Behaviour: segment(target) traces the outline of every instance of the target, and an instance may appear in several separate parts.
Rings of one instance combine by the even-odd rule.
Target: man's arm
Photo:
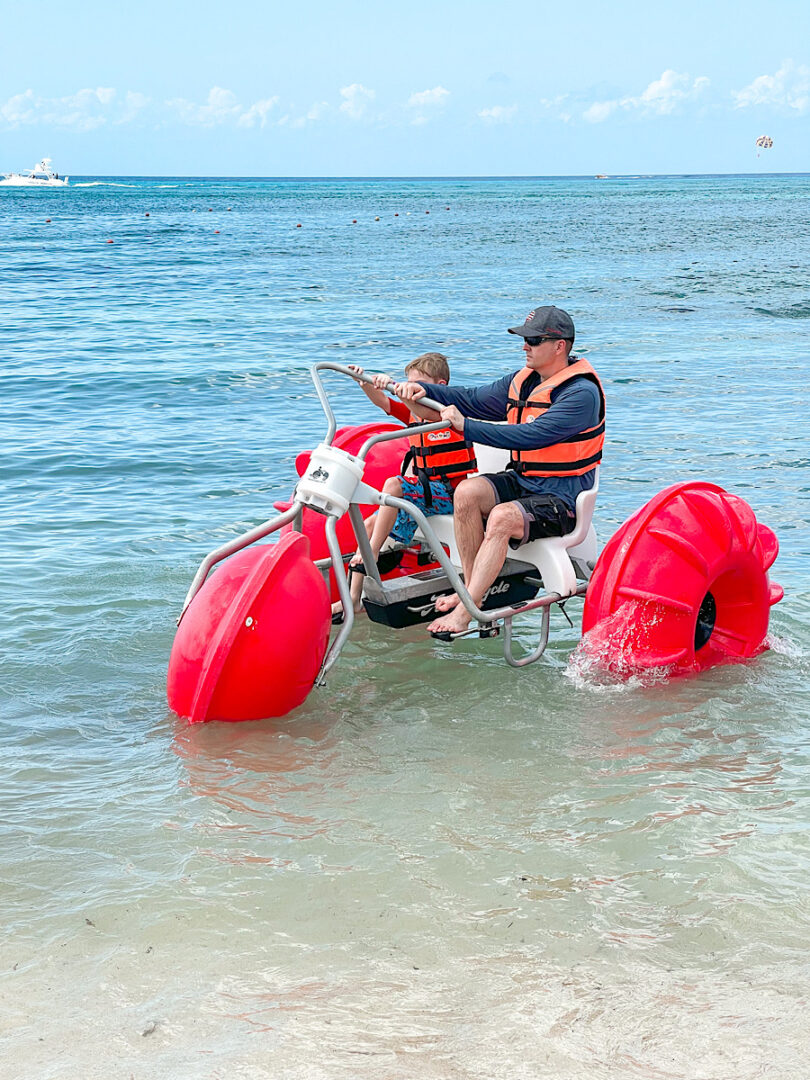
[[[454,405],[465,416],[470,416],[483,420],[496,421],[505,419],[508,394],[513,376],[509,375],[482,387],[461,387],[424,383],[399,384],[399,386],[419,386],[426,391],[427,396],[443,405]]]
[[[590,379],[577,378],[552,391],[552,402],[549,408],[534,420],[524,423],[506,425],[488,423],[468,418],[464,421],[464,435],[466,439],[486,445],[517,450],[528,450],[541,448],[552,445],[596,425],[599,417],[600,399],[598,390]]]

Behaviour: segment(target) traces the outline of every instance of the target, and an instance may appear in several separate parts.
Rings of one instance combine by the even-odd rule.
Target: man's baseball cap
[[[553,306],[543,306],[535,309],[530,312],[521,326],[509,328],[509,333],[524,337],[546,337],[559,338],[573,341],[575,336],[574,324],[569,314],[560,308]]]

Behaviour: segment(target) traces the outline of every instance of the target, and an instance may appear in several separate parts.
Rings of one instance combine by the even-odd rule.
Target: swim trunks
[[[418,478],[401,476],[399,478],[402,485],[403,499],[409,502],[429,516],[453,514],[452,491],[449,485],[441,481],[430,481],[432,505],[428,510],[426,506],[422,483]],[[415,520],[403,511],[399,511],[393,528],[390,535],[396,541],[410,544],[417,527]]]
[[[522,487],[519,475],[514,471],[508,470],[503,472],[492,474],[483,474],[495,490],[498,503],[513,502],[518,506],[524,521],[524,532],[521,538],[513,538],[509,541],[511,548],[516,548],[523,544],[537,539],[565,535],[573,530],[576,520],[575,515],[561,498],[556,495],[545,493],[529,493]]]

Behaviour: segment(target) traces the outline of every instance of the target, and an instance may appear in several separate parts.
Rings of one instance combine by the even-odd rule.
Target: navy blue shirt
[[[465,417],[464,435],[468,440],[489,446],[520,450],[548,447],[598,424],[601,402],[598,389],[590,377],[576,377],[552,390],[550,407],[534,420],[517,424],[505,424],[509,389],[517,371],[490,384],[471,388],[422,383],[429,397],[443,405],[455,405]],[[557,495],[574,511],[577,494],[593,487],[595,471],[591,470],[581,476],[557,477],[519,477],[527,493],[547,493]],[[522,393],[526,394],[542,380],[538,374],[536,382],[530,377],[524,385]]]

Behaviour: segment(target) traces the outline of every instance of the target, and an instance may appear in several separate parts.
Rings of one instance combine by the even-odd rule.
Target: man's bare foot
[[[439,612],[446,613],[454,609],[460,602],[460,598],[455,592],[447,595],[439,596],[434,603],[435,610]]]
[[[459,602],[452,611],[429,624],[428,631],[431,633],[447,632],[452,633],[460,633],[468,629],[471,618],[464,605]]]

